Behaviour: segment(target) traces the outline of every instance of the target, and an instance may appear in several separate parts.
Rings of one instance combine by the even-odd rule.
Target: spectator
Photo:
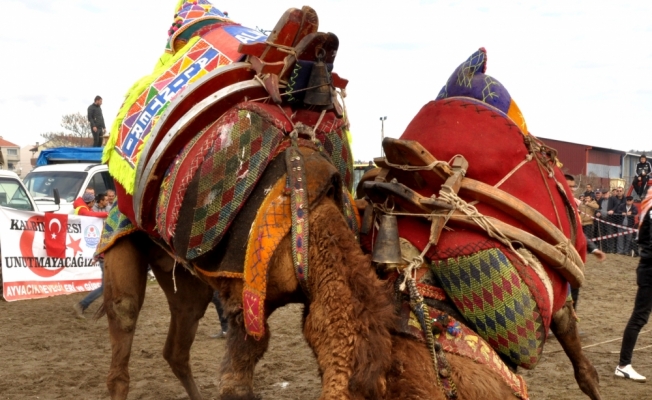
[[[93,147],[102,147],[102,138],[106,130],[105,128],[105,124],[101,108],[102,103],[102,99],[100,96],[96,96],[93,103],[88,107],[87,116],[92,132],[94,141],[93,143]]]
[[[592,186],[591,184],[587,184],[586,187],[586,189],[583,195],[584,196],[588,196],[595,200],[595,194],[593,191]]]
[[[223,307],[220,300],[218,291],[214,291],[214,293],[212,301],[215,306],[218,316],[219,321],[221,326],[221,332],[210,336],[216,338],[225,338],[227,334],[228,326],[228,319],[224,313]]]
[[[106,191],[108,210],[112,209],[114,205],[115,205],[116,195],[115,191],[111,189],[109,189]]]
[[[645,154],[642,154],[639,159],[639,163],[636,166],[636,176],[644,176],[647,183],[647,178],[650,174],[652,171],[652,165],[647,159]]]
[[[92,211],[97,212],[105,212],[108,214],[109,210],[110,212],[110,208],[108,205],[107,195],[103,193],[99,193],[95,198],[95,203],[92,208]]]
[[[606,257],[605,253],[598,249],[592,241],[588,240],[586,245],[587,249],[587,253],[593,254],[598,260],[600,262],[604,261]],[[574,307],[576,311],[579,298],[579,288],[571,288],[570,292]],[[564,176],[571,191],[575,191],[577,188],[573,175],[565,174]],[[582,335],[581,331],[579,335]]]
[[[87,190],[82,197],[77,198],[73,203],[74,210],[74,214],[79,215],[85,216],[89,216],[101,218],[106,218],[108,214],[105,212],[96,212],[92,211],[92,208],[95,203],[95,198],[91,191]]]
[[[606,226],[602,221],[606,221],[608,214],[608,206],[610,195],[610,190],[600,191],[599,199],[595,201],[597,201],[599,208],[596,212],[595,217],[599,219],[595,221],[596,237],[600,237],[605,236],[607,231]],[[600,239],[599,243],[600,249],[606,250],[606,242]]]
[[[619,186],[616,190],[616,195],[610,197],[608,204],[607,219],[608,222],[619,225],[622,220],[621,216],[616,215],[617,209],[620,205],[625,203],[624,190],[622,186]],[[606,239],[606,252],[611,253],[617,253],[617,244],[616,237]],[[606,225],[606,234],[615,235],[618,233],[618,228],[612,225]]]
[[[91,210],[95,203],[94,190],[87,189],[81,198],[76,199],[73,203],[76,215],[90,216],[102,218],[107,218],[107,212],[95,212]],[[98,298],[103,294],[103,290],[104,260],[103,255],[99,255],[98,260],[102,273],[102,282],[101,286],[91,292],[81,301],[73,306],[73,309],[78,318],[85,318],[84,315],[85,310]]]
[[[369,162],[368,166],[364,168],[364,173],[366,173],[366,172],[375,168],[376,168],[376,167],[373,162],[374,161],[369,161]]]
[[[641,222],[639,226],[638,242],[640,255],[640,260],[636,271],[637,277],[636,281],[638,288],[635,298],[633,311],[624,331],[620,354],[619,364],[615,371],[615,376],[642,382],[646,382],[646,377],[636,372],[631,365],[633,353],[640,331],[647,324],[652,308],[652,231],[651,212],[650,208],[652,202],[648,201],[642,208],[641,217]]]
[[[583,231],[588,241],[594,237],[593,232],[593,225],[594,221],[593,218],[595,215],[596,211],[599,207],[598,203],[589,195],[585,195],[580,197],[581,202],[578,206],[580,213],[580,217]]]
[[[616,210],[615,215],[619,225],[633,229],[635,217],[638,213],[637,207],[633,203],[633,196],[626,196],[626,203],[621,203]],[[617,228],[620,234],[617,238],[617,248],[618,254],[626,255],[630,255],[633,249],[632,242],[632,233],[627,233],[629,229],[623,228]]]

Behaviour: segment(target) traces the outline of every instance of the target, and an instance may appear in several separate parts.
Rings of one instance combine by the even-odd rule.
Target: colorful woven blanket
[[[435,308],[429,307],[429,316],[433,326],[433,333],[445,352],[468,358],[479,364],[485,365],[498,374],[513,391],[514,395],[521,399],[525,400],[529,398],[526,384],[523,378],[509,369],[496,352],[482,337],[468,327],[442,311]],[[402,330],[419,340],[426,342],[418,319],[415,314],[411,311],[408,302],[403,302],[401,309]]]
[[[243,27],[230,20],[220,11],[205,0],[179,1],[177,6],[173,23],[168,32],[168,38],[164,54],[160,57],[152,73],[138,80],[128,91],[124,102],[113,124],[103,157],[103,162],[108,163],[111,175],[124,189],[127,194],[134,194],[135,170],[143,144],[148,140],[149,135],[157,121],[172,100],[177,96],[190,84],[216,68],[238,61],[242,56],[237,52],[239,44],[264,41],[267,36],[256,30]]]
[[[320,122],[315,135],[343,178],[347,189],[351,188],[352,158],[346,135],[346,124],[331,112],[327,113],[319,120],[320,113],[305,111],[296,112],[290,121],[289,114],[275,106],[256,103],[243,103],[232,108],[196,136],[179,154],[168,170],[161,186],[156,213],[157,232],[176,253],[188,260],[196,259],[214,248],[219,242],[255,186],[270,161],[288,146],[287,134],[293,130],[293,123],[311,127]]]
[[[134,224],[123,214],[119,210],[117,206],[114,206],[109,213],[108,217],[105,220],[103,229],[101,239],[96,251],[98,255],[106,251],[115,244],[118,239],[134,232],[138,230]]]

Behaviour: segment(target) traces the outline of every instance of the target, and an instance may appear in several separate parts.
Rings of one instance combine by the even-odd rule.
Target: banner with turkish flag
[[[46,213],[44,227],[45,243],[46,253],[48,257],[65,258],[66,252],[66,238],[68,222],[68,215],[66,214]]]
[[[62,214],[47,214],[16,210],[0,207],[0,245],[2,269],[3,295],[7,301],[40,298],[59,295],[90,291],[100,286],[102,282],[102,273],[94,254],[101,237],[104,220],[99,218]]]

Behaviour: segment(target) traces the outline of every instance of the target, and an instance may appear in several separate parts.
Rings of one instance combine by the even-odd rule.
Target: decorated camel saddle
[[[407,290],[414,279],[415,292],[408,296],[412,306],[405,308],[405,331],[418,335],[432,324],[445,348],[454,339],[458,320],[478,334],[510,365],[533,368],[539,360],[553,315],[566,301],[568,283],[576,288],[582,284],[586,242],[578,223],[575,205],[556,159],[556,153],[529,133],[524,119],[515,102],[500,82],[486,74],[487,57],[485,49],[479,49],[455,70],[435,100],[425,105],[413,119],[400,139],[387,139],[382,143],[387,157],[375,160],[380,169],[367,173],[358,189],[358,195],[366,197],[367,203],[362,221],[363,241],[374,254],[374,260],[392,267],[394,279]],[[430,320],[424,309],[414,309],[415,299],[420,296],[455,306],[445,315],[431,309]],[[397,238],[387,239],[394,229],[386,227],[397,218]],[[391,251],[397,244],[401,245],[401,252]]]
[[[289,131],[300,131],[319,144],[335,164],[349,189],[352,176],[352,160],[347,134],[348,126],[336,93],[348,83],[331,72],[339,43],[335,34],[317,32],[318,20],[316,12],[309,7],[287,10],[269,37],[261,32],[240,26],[206,0],[179,1],[164,52],[153,72],[132,86],[113,126],[103,159],[116,182],[121,216],[113,218],[115,228],[127,219],[151,235],[158,236],[176,252],[191,260],[204,253],[218,242],[270,161],[287,147]],[[327,84],[307,91],[315,63]],[[180,208],[182,200],[189,201],[188,193],[197,203],[197,215],[184,215]],[[200,202],[222,195],[221,202],[214,210],[200,207]],[[304,104],[305,99],[307,106],[295,115],[294,106]],[[179,216],[185,222],[178,226]]]
[[[145,231],[179,263],[192,271],[210,277],[241,278],[245,280],[243,296],[247,331],[256,338],[264,334],[264,308],[267,264],[280,240],[292,231],[298,276],[303,284],[307,278],[307,224],[307,207],[327,194],[332,187],[351,228],[357,231],[357,222],[351,190],[353,165],[348,135],[348,122],[340,98],[348,82],[332,71],[339,43],[335,34],[318,32],[318,16],[311,7],[288,9],[268,36],[239,26],[206,1],[186,1],[179,4],[169,36],[165,58],[151,76],[145,77],[132,88],[116,122],[104,155],[118,187],[119,206],[108,216],[98,252],[106,251],[121,237],[137,230]],[[324,172],[320,181],[307,181],[303,175],[320,157],[328,160],[332,168]]]

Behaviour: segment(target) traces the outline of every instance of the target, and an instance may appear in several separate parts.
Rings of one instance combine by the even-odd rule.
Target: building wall
[[[16,172],[18,171],[20,160],[20,147],[2,147],[0,150],[2,153],[3,158],[5,163],[2,167],[2,169],[8,170]],[[9,154],[14,153],[16,154]]]
[[[558,141],[553,139],[539,138],[548,146],[558,151],[558,158],[563,165],[562,170],[565,173],[573,175],[587,175],[586,166],[586,150],[588,146],[580,144]]]
[[[20,163],[18,164],[18,168],[16,172],[22,179],[35,167],[31,164],[32,154],[30,149],[34,148],[34,145],[25,145],[20,150]],[[36,156],[37,158],[40,151],[40,149]]]

